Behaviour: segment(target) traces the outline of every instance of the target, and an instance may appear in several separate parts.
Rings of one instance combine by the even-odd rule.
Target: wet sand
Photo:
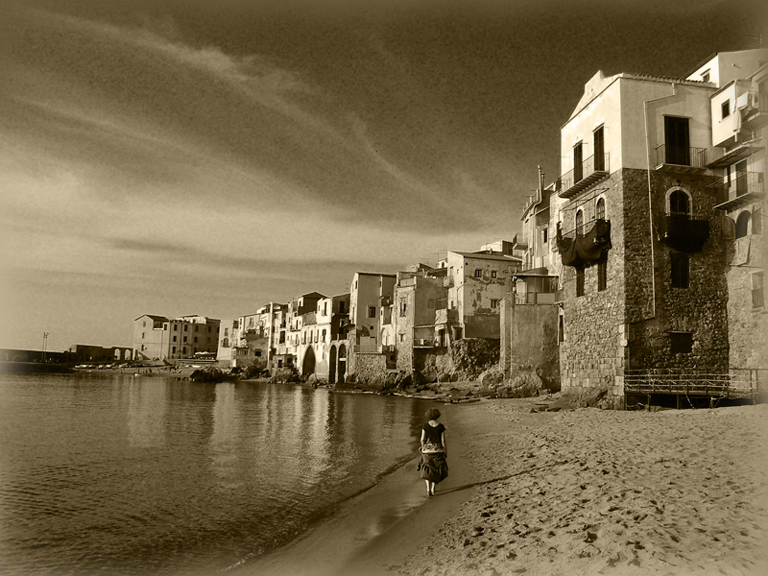
[[[765,575],[768,569],[768,405],[677,411],[643,412],[613,412],[590,408],[554,413],[530,413],[537,400],[519,400],[490,400],[468,405],[445,405],[443,420],[449,431],[449,478],[438,487],[438,495],[429,499],[412,461],[384,479],[380,484],[345,504],[333,518],[280,552],[242,569],[250,574],[356,575],[548,575]]]

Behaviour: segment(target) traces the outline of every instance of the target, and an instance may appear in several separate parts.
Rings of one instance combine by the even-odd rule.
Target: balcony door
[[[743,160],[736,164],[736,172],[735,176],[736,190],[736,195],[741,196],[748,192],[747,171],[747,161]]]
[[[574,184],[582,180],[583,176],[583,147],[581,142],[580,142],[574,146],[574,176],[573,180]]]
[[[602,126],[595,130],[593,134],[594,140],[593,139],[594,161],[594,170],[597,172],[601,172],[605,170],[605,160],[604,137],[604,130]]]
[[[689,119],[685,118],[670,116],[665,116],[665,133],[666,163],[677,165],[690,166]]]

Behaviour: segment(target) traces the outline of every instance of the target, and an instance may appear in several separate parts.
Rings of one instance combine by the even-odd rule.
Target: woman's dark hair
[[[428,420],[438,420],[441,415],[440,411],[438,409],[434,408],[429,408],[425,414],[425,415]]]

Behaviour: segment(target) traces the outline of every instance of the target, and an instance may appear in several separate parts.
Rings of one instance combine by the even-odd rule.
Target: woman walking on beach
[[[426,413],[427,422],[423,425],[421,433],[421,456],[418,469],[421,473],[420,477],[425,480],[428,494],[433,497],[436,485],[447,477],[448,473],[447,457],[446,428],[442,423],[438,423],[441,413],[435,408],[431,408]]]

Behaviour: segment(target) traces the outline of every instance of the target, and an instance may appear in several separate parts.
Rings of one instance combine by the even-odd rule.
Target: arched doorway
[[[329,363],[328,361],[329,368],[328,381],[330,384],[334,384],[336,379],[337,359],[337,350],[336,346],[331,346],[329,353]]]
[[[302,375],[307,376],[314,374],[316,362],[314,351],[312,346],[309,346],[306,351],[304,355],[302,366]]]
[[[346,348],[343,344],[339,347],[338,354],[338,383],[342,384],[345,382],[346,366]]]

